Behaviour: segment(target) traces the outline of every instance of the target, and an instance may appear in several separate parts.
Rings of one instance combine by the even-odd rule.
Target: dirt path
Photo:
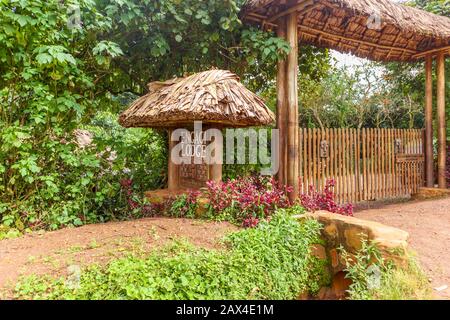
[[[450,197],[445,199],[422,201],[413,201],[405,203],[393,204],[379,208],[363,210],[354,215],[359,218],[375,221],[405,230],[410,233],[410,246],[418,255],[423,268],[430,278],[433,288],[437,288],[447,286],[447,288],[441,291],[433,290],[440,298],[450,299]]]
[[[159,218],[148,218],[131,221],[91,225],[70,229],[64,229],[52,232],[29,234],[19,238],[0,241],[0,298],[10,297],[10,292],[4,288],[9,288],[21,275],[34,274],[65,274],[69,266],[76,265],[82,266],[93,263],[105,263],[113,258],[119,257],[130,252],[138,253],[147,252],[153,248],[158,247],[173,239],[186,239],[196,245],[208,248],[220,247],[219,239],[225,234],[238,228],[228,223],[220,223],[183,219]]]

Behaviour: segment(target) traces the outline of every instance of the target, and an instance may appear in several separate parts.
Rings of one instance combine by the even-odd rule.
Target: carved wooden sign
[[[205,163],[206,152],[206,148],[208,144],[205,139],[205,135],[204,130],[200,132],[190,132],[188,136],[182,137],[182,157],[191,159],[190,164],[181,164],[180,167],[179,175],[180,186],[184,188],[190,188],[195,189],[204,187],[209,178],[209,165]]]
[[[396,155],[396,161],[397,163],[414,162],[424,162],[425,159],[424,154],[411,154],[399,153],[397,154]]]
[[[323,158],[328,158],[329,156],[329,145],[327,140],[322,140],[320,143],[320,157]]]

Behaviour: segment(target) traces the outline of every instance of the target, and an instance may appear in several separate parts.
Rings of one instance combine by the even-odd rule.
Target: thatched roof
[[[259,97],[250,91],[239,82],[239,77],[229,71],[219,70],[213,70],[195,74],[185,78],[178,78],[163,82],[154,82],[149,84],[149,93],[138,99],[124,112],[120,115],[119,122],[123,127],[173,127],[187,125],[192,125],[194,121],[201,121],[205,123],[216,124],[228,127],[238,127],[267,125],[274,122],[274,115]]]
[[[450,18],[436,15],[411,7],[385,0],[248,0],[242,12],[243,20],[259,24],[266,28],[276,28],[279,17],[292,11],[298,11],[298,21],[300,42],[333,49],[346,53],[351,53],[357,56],[378,61],[413,61],[424,56],[420,53],[442,48],[450,52]]]

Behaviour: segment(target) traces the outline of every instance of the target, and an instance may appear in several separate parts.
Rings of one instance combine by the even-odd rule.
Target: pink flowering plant
[[[261,219],[269,218],[278,208],[286,208],[291,205],[287,196],[288,192],[292,192],[292,188],[280,185],[274,178],[269,178],[258,176],[252,176],[250,177],[233,179],[217,183],[210,180],[207,184],[207,190],[203,193],[209,202],[208,209],[210,216],[216,219],[222,220],[226,220],[241,224],[245,227],[253,227],[257,225]]]
[[[307,210],[312,212],[320,210],[325,210],[330,212],[344,215],[349,216],[353,216],[353,209],[354,209],[352,204],[338,205],[335,200],[335,195],[333,189],[335,185],[335,181],[331,179],[327,181],[325,187],[323,191],[319,191],[313,186],[309,186],[309,193],[300,194],[300,201],[302,206]]]

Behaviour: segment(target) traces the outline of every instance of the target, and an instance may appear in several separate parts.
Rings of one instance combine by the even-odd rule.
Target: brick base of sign
[[[188,194],[189,190],[183,189],[176,190],[162,189],[154,190],[145,192],[145,197],[147,201],[153,204],[163,204],[168,200],[173,199],[183,194]],[[209,202],[207,198],[198,198],[197,201],[198,205],[196,213],[196,218],[200,218],[204,217],[207,213],[207,206]]]
[[[412,195],[412,198],[416,200],[423,200],[441,198],[450,196],[450,189],[432,188],[420,188],[418,192],[416,194]]]
[[[167,200],[175,197],[187,192],[187,190],[174,190],[164,189],[160,189],[158,190],[154,190],[145,192],[145,196],[147,200],[151,203],[156,204],[162,203]]]

